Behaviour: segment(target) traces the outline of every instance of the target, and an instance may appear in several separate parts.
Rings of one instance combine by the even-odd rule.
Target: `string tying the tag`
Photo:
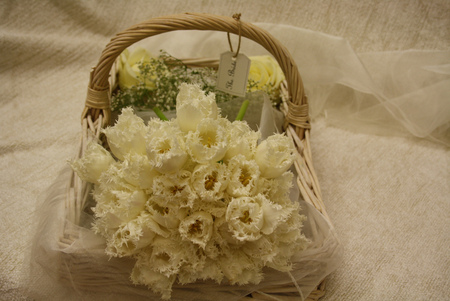
[[[241,13],[236,13],[232,16],[238,23],[238,36],[239,34],[238,47],[236,52],[233,56],[233,58],[236,58],[238,56],[241,44],[241,20],[240,22]],[[228,32],[227,31],[227,36],[231,52],[234,52],[233,49],[230,37],[230,33]]]

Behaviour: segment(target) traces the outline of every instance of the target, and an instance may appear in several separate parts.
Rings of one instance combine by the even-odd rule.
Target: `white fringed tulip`
[[[241,241],[253,241],[257,240],[263,235],[270,235],[276,228],[279,224],[285,222],[291,213],[291,210],[280,205],[272,203],[263,194],[259,194],[252,197],[245,197],[233,198],[228,206],[226,214],[226,219],[229,225],[229,228],[233,235],[233,237]]]
[[[281,134],[275,134],[270,136],[259,144],[256,150],[255,159],[260,169],[262,177],[273,178],[280,176],[291,167],[295,159],[296,153],[293,143],[288,137]]]
[[[155,169],[162,173],[173,173],[179,171],[187,161],[188,155],[185,149],[185,144],[182,133],[174,123],[169,121],[158,121],[154,120],[150,123],[150,128],[152,128],[147,135],[147,145],[146,143],[147,154]]]
[[[258,192],[264,194],[266,197],[268,199],[275,203],[278,203],[282,205],[286,205],[291,203],[290,195],[291,189],[294,183],[293,181],[294,175],[291,171],[288,170],[280,176],[276,178],[269,179],[265,178],[260,178],[258,185]]]
[[[226,218],[229,228],[233,235],[233,237],[240,241],[253,241],[258,239],[262,236],[261,231],[264,225],[264,214],[261,202],[262,194],[255,197],[245,197],[233,198],[229,204],[226,214]]]
[[[168,237],[171,230],[177,228],[180,222],[179,216],[183,217],[183,210],[178,211],[172,206],[168,207],[164,207],[155,202],[156,197],[152,197],[149,201],[146,206],[147,211],[151,213],[153,220],[157,222],[159,225],[165,229],[165,233],[159,235],[164,237]]]
[[[90,142],[87,146],[85,153],[83,157],[77,160],[70,162],[72,168],[78,175],[84,181],[93,183],[98,184],[98,181],[103,172],[104,172],[115,162],[110,153],[105,150],[102,146],[95,142]]]
[[[128,221],[134,218],[144,210],[146,202],[148,198],[144,191],[140,190],[136,190],[131,192],[125,191],[116,191],[112,193],[116,198],[115,202],[117,203],[117,208],[122,209],[115,212],[116,216],[123,221]]]
[[[117,123],[113,127],[109,127],[103,130],[107,138],[108,143],[112,152],[122,162],[127,154],[133,154],[146,155],[146,146],[145,139],[147,128],[142,119],[134,114],[132,108],[125,108],[119,116]]]
[[[190,171],[182,170],[180,172],[172,174],[163,174],[154,178],[153,187],[153,193],[152,200],[160,206],[163,207],[179,206],[180,208],[192,207],[194,201],[197,197],[196,193],[192,190],[190,179],[191,175]]]
[[[150,192],[153,186],[153,178],[161,174],[151,165],[147,156],[135,154],[131,154],[127,155],[121,165],[120,175],[129,183],[135,186],[146,190]]]
[[[284,207],[280,204],[276,204],[268,200],[267,198],[263,197],[261,201],[261,207],[263,212],[264,218],[264,224],[260,231],[264,234],[268,235],[272,234],[279,224],[284,223],[288,218],[291,215],[292,211],[290,207]]]
[[[138,217],[124,224],[122,224],[107,242],[107,247],[106,251],[108,255],[121,257],[126,256],[130,256],[151,243],[156,235],[161,235],[163,232],[160,227],[153,219],[149,213],[142,212]]]
[[[172,286],[175,281],[177,277],[176,275],[166,276],[152,269],[150,264],[150,260],[143,257],[148,253],[141,253],[132,271],[131,275],[131,279],[134,284],[138,285],[142,284],[146,284],[154,292],[160,294],[163,300],[169,300],[171,295],[172,290]]]
[[[212,164],[201,164],[197,165],[193,171],[191,179],[193,188],[202,201],[203,202],[209,202],[221,199],[227,186],[228,182],[228,172],[227,168],[224,164],[218,163]]]
[[[214,222],[212,217],[210,213],[200,211],[199,212],[195,212],[187,217],[181,221],[179,228],[180,235],[185,239],[191,241],[195,244],[199,245],[203,249],[205,249],[206,245],[210,239],[213,233],[213,226]]]
[[[256,263],[253,258],[250,257],[241,250],[239,249],[228,249],[225,253],[221,258],[219,262],[223,273],[232,285],[245,285],[251,283],[259,283],[263,278],[263,274],[260,268]]]
[[[138,216],[145,207],[148,197],[144,191],[126,181],[121,175],[120,164],[116,163],[109,168],[107,172],[103,173],[99,180],[99,184],[95,186],[93,195],[97,205],[93,209],[97,219],[96,221],[98,232],[102,233],[118,227],[122,224],[128,222]]]
[[[261,133],[258,131],[253,131],[246,122],[240,121],[234,121],[228,128],[229,146],[227,151],[224,157],[224,161],[228,161],[237,155],[243,155],[247,159],[252,159],[254,155],[257,145],[258,140],[261,138]]]
[[[150,263],[153,269],[168,277],[174,274],[178,273],[184,261],[184,255],[186,250],[180,249],[180,244],[176,241],[171,239],[160,237],[154,239],[152,247],[152,251],[149,264]]]
[[[216,162],[222,160],[228,149],[228,142],[227,127],[229,122],[222,118],[217,120],[213,119],[204,119],[198,125],[196,131],[188,133],[186,139],[186,148],[193,161],[202,164],[207,164]]]
[[[255,194],[257,190],[260,173],[259,168],[254,160],[248,160],[242,155],[237,155],[230,160],[228,164],[229,169],[230,173],[230,180],[227,189],[227,193],[234,197],[246,196],[250,196]]]
[[[215,95],[211,93],[207,95],[196,85],[189,85],[184,83],[180,86],[180,90],[177,99],[176,107],[177,113],[177,117],[176,119],[182,131],[187,132],[196,130],[198,124],[204,119],[208,118],[213,119],[217,119],[219,115],[219,111],[215,99]]]

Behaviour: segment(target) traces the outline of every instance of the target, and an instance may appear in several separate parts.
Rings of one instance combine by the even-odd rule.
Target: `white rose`
[[[152,79],[149,78],[144,80],[141,76],[141,71],[139,68],[140,65],[150,64],[152,56],[148,51],[143,48],[139,47],[134,50],[131,54],[128,49],[124,50],[121,54],[118,63],[118,70],[119,86],[122,88],[130,88],[133,86],[137,86],[140,82],[144,82],[147,87],[151,89],[155,88],[155,84]]]
[[[152,120],[149,124],[150,129],[147,135],[147,146],[146,144],[147,154],[155,169],[162,173],[173,173],[179,171],[186,162],[188,158],[185,148],[185,143],[183,138],[183,134],[173,122],[169,121],[160,121]]]
[[[280,67],[275,59],[270,56],[267,55],[263,56],[256,56],[250,57],[251,63],[249,74],[249,79],[257,83],[257,86],[252,89],[257,90],[262,88],[266,85],[269,85],[275,89],[279,87],[280,83],[285,79],[284,75]]]
[[[212,217],[210,213],[200,211],[199,212],[195,212],[187,217],[181,221],[179,228],[180,233],[183,238],[192,242],[198,245],[203,249],[205,249],[206,245],[210,239],[213,233],[213,226],[214,222]]]
[[[270,136],[259,144],[255,153],[255,159],[260,169],[262,177],[273,178],[281,176],[286,171],[290,168],[294,161],[296,156],[295,148],[292,141],[287,137],[281,134],[275,134]]]
[[[95,142],[90,142],[87,146],[85,153],[82,158],[78,159],[69,163],[74,171],[75,171],[82,180],[89,182],[98,184],[98,181],[102,173],[104,172],[115,162],[110,153],[97,143]]]
[[[207,164],[219,161],[223,158],[228,149],[229,140],[228,142],[227,128],[230,122],[223,118],[215,120],[213,119],[204,119],[199,123],[195,132],[188,132],[186,139],[186,148],[192,159],[194,161],[201,164]]]
[[[219,115],[219,110],[216,103],[214,94],[212,93],[205,95],[205,92],[201,90],[199,86],[184,83],[180,86],[180,90],[177,96],[176,107],[177,115],[176,119],[182,131],[187,132],[196,130],[198,124],[205,118],[217,119]]]
[[[134,114],[132,108],[124,108],[116,124],[103,130],[107,138],[109,146],[113,154],[122,161],[124,160],[126,155],[131,153],[132,154],[146,155],[146,146],[145,139],[147,128],[142,119]]]

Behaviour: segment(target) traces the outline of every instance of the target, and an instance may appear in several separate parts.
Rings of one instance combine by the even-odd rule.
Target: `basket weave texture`
[[[91,72],[85,107],[82,114],[82,129],[83,135],[80,145],[78,156],[82,157],[89,141],[93,139],[100,139],[101,129],[110,124],[111,114],[110,100],[111,92],[110,75],[115,61],[122,51],[133,44],[145,38],[176,30],[201,30],[218,31],[236,34],[254,41],[264,47],[278,62],[286,78],[283,88],[282,95],[283,101],[281,109],[285,116],[284,131],[293,140],[299,155],[294,163],[298,176],[296,181],[303,199],[314,206],[329,221],[323,202],[317,178],[313,167],[310,143],[310,122],[308,114],[308,105],[304,90],[303,83],[296,64],[287,49],[277,40],[267,32],[251,24],[228,17],[203,14],[194,14],[188,13],[156,18],[152,19],[134,26],[116,35],[104,49],[97,65]],[[106,257],[104,262],[98,262],[98,266],[94,266],[83,259],[84,254],[74,253],[63,255],[70,268],[76,268],[77,272],[69,275],[64,268],[59,278],[70,283],[75,282],[85,290],[101,290],[102,285],[106,283],[111,287],[113,279],[109,279],[108,271],[123,274],[124,279],[128,277],[130,270],[117,271],[120,267],[116,259],[110,260]],[[83,182],[73,173],[72,175],[66,201],[66,214],[69,221],[76,225],[80,224],[80,217],[92,188],[90,184]],[[63,229],[59,243],[68,246],[78,238],[78,234],[72,227],[68,226]],[[293,284],[291,287],[271,287],[262,291],[266,294],[294,293],[298,290]],[[325,283],[323,282],[310,295],[306,300],[317,300],[324,295]],[[246,297],[242,300],[256,300],[261,299],[265,296],[254,293],[252,298]],[[202,61],[193,60],[184,62],[188,64],[202,65]],[[103,274],[93,276],[92,270],[100,270]],[[205,59],[204,65],[211,62]]]

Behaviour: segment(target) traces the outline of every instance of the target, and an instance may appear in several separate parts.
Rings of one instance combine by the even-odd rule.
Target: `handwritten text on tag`
[[[234,53],[232,52],[226,52],[221,54],[220,59],[218,72],[217,85],[217,89],[235,96],[245,97],[246,90],[248,78],[250,67],[251,62],[249,58],[243,54],[239,53],[237,57],[233,59]]]

